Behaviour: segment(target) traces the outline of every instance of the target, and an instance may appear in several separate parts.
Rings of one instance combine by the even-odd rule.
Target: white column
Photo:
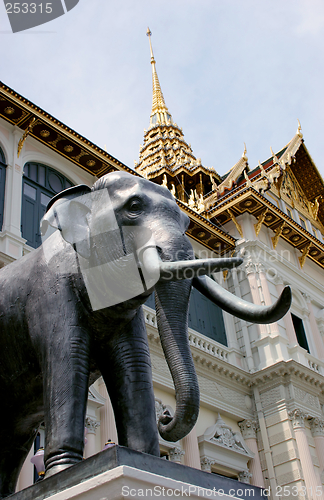
[[[13,153],[10,158],[13,158],[11,163],[7,165],[6,172],[5,200],[3,226],[0,236],[0,251],[15,259],[21,257],[23,253],[23,246],[26,240],[21,237],[21,214],[22,192],[22,179],[23,171],[22,158],[17,158],[17,149],[19,140],[22,135],[22,131],[15,127],[13,134]]]
[[[310,420],[311,426],[311,431],[314,439],[317,456],[319,461],[321,473],[322,472],[324,471],[324,421],[317,418],[314,418]]]
[[[182,443],[183,449],[185,453],[184,458],[184,464],[191,467],[201,470],[200,457],[199,449],[196,431],[196,426],[191,431],[186,437],[182,439]]]
[[[310,500],[316,498],[316,488],[321,491],[322,485],[317,474],[316,473],[314,468],[305,430],[305,419],[307,415],[299,409],[289,412],[289,416],[292,421],[294,431],[301,465],[304,477],[305,484],[308,494]],[[314,495],[310,495],[312,491]]]
[[[19,237],[21,236],[21,209],[22,187],[22,179],[23,171],[22,158],[17,158],[17,153],[18,143],[22,135],[22,131],[18,128],[13,131],[13,164],[7,166],[7,173],[5,197],[5,208],[3,229]]]
[[[258,450],[256,432],[258,426],[257,421],[253,420],[245,420],[238,423],[244,440],[246,444],[249,448],[254,454],[254,458],[250,460],[249,464],[249,468],[252,476],[251,479],[251,484],[261,487],[265,487],[262,471]]]
[[[34,480],[34,466],[30,461],[34,454],[34,446],[32,446],[28,455],[24,463],[22,468],[18,479],[16,491],[20,491],[32,485]]]
[[[98,451],[96,448],[96,429],[99,427],[100,423],[95,419],[90,417],[86,417],[85,423],[86,429],[87,427],[88,432],[86,436],[87,440],[87,442],[85,446],[84,454],[85,458],[87,458],[97,453]]]
[[[117,444],[118,444],[118,439],[117,432],[113,410],[107,390],[105,385],[103,381],[99,382],[99,392],[106,400],[104,407],[100,408],[100,416],[101,426],[100,424],[101,432],[101,449],[103,449],[108,439]]]

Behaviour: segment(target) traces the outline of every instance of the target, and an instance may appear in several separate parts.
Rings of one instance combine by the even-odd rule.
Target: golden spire
[[[165,103],[163,95],[156,70],[151,40],[151,32],[149,28],[148,28],[146,33],[149,38],[151,58],[152,72],[153,93],[152,110],[150,120],[150,126],[153,126],[157,124],[172,124],[172,118]]]

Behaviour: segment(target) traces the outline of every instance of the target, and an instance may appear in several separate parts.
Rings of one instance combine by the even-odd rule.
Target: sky
[[[270,146],[276,152],[289,142],[296,132],[299,118],[307,147],[320,173],[324,176],[324,161],[322,152],[324,104],[324,0],[318,0],[124,0],[80,0],[74,8],[58,19],[21,33],[11,33],[4,2],[0,2],[0,80],[102,148],[106,146],[109,153],[132,168],[137,159],[144,129],[148,128],[152,102],[152,86],[149,43],[146,32],[150,26],[157,71],[165,100],[174,120],[183,130],[186,142],[190,143],[197,158],[201,158],[203,165],[213,166],[221,176],[239,160],[246,144],[250,169],[270,156]]]

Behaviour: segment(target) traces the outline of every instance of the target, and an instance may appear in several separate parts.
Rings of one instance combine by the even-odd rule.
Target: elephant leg
[[[57,319],[57,326],[58,330],[55,338],[46,349],[46,358],[44,362],[44,394],[45,424],[46,434],[44,459],[45,463],[46,477],[50,476],[74,464],[79,462],[83,459],[84,437],[84,426],[88,391],[89,369],[89,340],[87,332],[78,326],[69,326]]]
[[[4,424],[4,429],[6,433],[1,439],[0,464],[0,500],[14,493],[16,486],[19,474],[32,445],[37,433],[37,429],[35,429],[28,434],[23,435],[10,428],[8,430],[8,425]]]
[[[144,453],[160,456],[158,436],[155,412],[155,402],[153,389],[151,363],[143,312],[141,307],[133,319],[122,331],[115,334],[109,343],[109,352],[105,352],[99,363],[99,366],[111,400],[115,415],[119,444]]]

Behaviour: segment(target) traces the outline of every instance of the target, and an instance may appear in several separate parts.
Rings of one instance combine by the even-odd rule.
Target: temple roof
[[[140,146],[139,161],[135,165],[136,172],[157,183],[169,185],[177,193],[177,197],[183,202],[188,202],[193,192],[196,201],[201,196],[212,190],[213,185],[221,182],[221,178],[213,167],[203,166],[200,158],[196,158],[190,145],[186,141],[181,128],[174,122],[165,102],[156,69],[156,63],[153,52],[151,38],[151,32],[148,28],[147,34],[149,38],[152,70],[152,108],[149,129],[144,131],[144,144]]]
[[[124,170],[134,174],[134,171],[105,151],[30,101],[0,81],[0,117],[24,131],[25,139],[27,134],[62,156],[68,159],[82,169],[97,177],[99,177],[113,170]]]

